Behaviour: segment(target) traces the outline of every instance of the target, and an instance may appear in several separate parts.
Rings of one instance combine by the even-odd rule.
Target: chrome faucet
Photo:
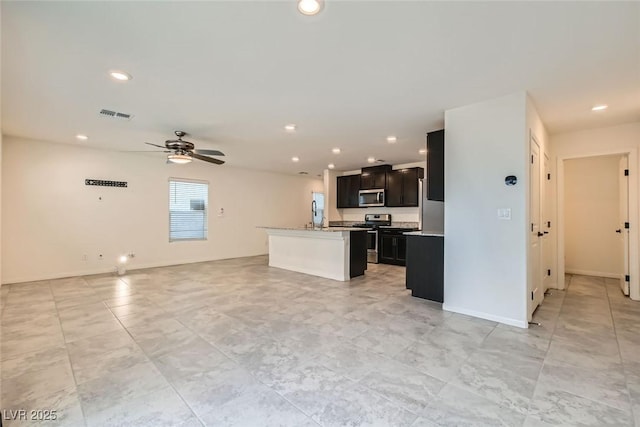
[[[312,228],[315,229],[316,227],[315,222],[315,218],[317,210],[317,205],[315,200],[313,200],[311,204],[311,220]]]

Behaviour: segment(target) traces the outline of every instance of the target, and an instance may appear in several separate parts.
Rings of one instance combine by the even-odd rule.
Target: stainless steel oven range
[[[372,263],[378,263],[378,230],[380,226],[391,226],[391,214],[365,214],[365,223],[355,224],[354,227],[367,228],[372,228],[368,230],[367,249],[368,247],[367,256],[367,262]]]

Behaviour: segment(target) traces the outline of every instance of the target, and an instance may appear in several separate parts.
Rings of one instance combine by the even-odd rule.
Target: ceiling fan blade
[[[153,150],[155,151],[147,150],[134,150],[132,151],[128,150],[124,152],[142,153],[170,153],[173,151],[165,150]]]
[[[191,157],[201,160],[219,165],[224,164],[225,162],[221,160],[210,157],[205,156],[195,153],[191,153]]]
[[[193,152],[197,154],[206,155],[220,156],[224,156],[224,152],[223,154],[222,152],[217,150],[199,149],[194,149]]]
[[[145,144],[161,148],[166,149],[166,147],[165,146],[161,146],[159,145],[146,142],[145,143]]]

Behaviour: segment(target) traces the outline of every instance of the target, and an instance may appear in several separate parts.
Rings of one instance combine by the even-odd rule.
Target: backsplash
[[[365,214],[391,214],[394,221],[403,222],[419,222],[420,216],[420,210],[416,207],[403,207],[399,208],[381,207],[372,207],[368,208],[361,208],[339,209],[340,218],[330,218],[330,220],[336,220],[340,219],[346,221],[363,222],[364,220]]]

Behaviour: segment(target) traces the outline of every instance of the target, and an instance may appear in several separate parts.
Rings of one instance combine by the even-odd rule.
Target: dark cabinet
[[[402,234],[407,231],[407,229],[395,230],[389,230],[379,229],[379,254],[378,261],[381,263],[399,265],[406,265],[406,237]]]
[[[410,168],[406,169],[393,170],[387,173],[386,202],[386,206],[391,207],[417,207],[419,203],[419,180],[424,177],[424,168]]]
[[[337,208],[354,208],[359,206],[360,175],[349,175],[347,176],[341,176],[337,177]]]
[[[349,249],[350,253],[349,268],[349,274],[351,278],[363,275],[367,269],[368,239],[368,232],[365,230],[361,231],[350,231],[350,240]]]
[[[426,299],[442,303],[444,295],[443,275],[444,265],[444,237],[438,236],[413,236],[409,235],[407,239],[406,278],[406,288],[411,290],[412,296]]]
[[[392,167],[391,165],[381,165],[379,166],[362,168],[362,172],[360,176],[360,189],[364,190],[373,189],[386,189],[386,176],[389,171],[391,171]]]
[[[427,133],[427,166],[426,189],[426,198],[430,200],[439,201],[444,201],[444,142],[445,134],[443,130]]]

